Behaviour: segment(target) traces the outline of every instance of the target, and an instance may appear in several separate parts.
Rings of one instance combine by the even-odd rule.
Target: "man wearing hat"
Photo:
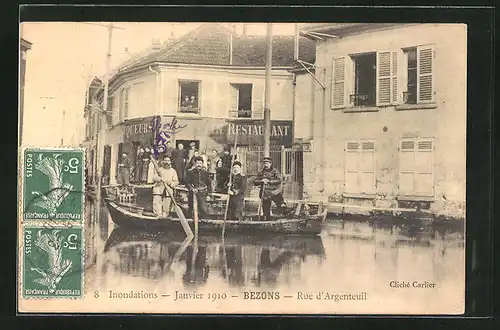
[[[281,185],[281,175],[277,169],[272,166],[272,159],[269,157],[264,157],[263,161],[264,165],[263,169],[258,173],[254,182],[254,185],[261,186],[259,197],[262,199],[262,207],[265,219],[268,220],[270,219],[271,202],[274,202],[279,208],[281,213],[285,215],[287,214],[286,205],[282,194]]]
[[[233,175],[231,184],[228,183],[229,204],[228,207],[228,218],[236,220],[242,220],[243,215],[244,203],[244,195],[246,190],[247,184],[247,178],[241,174],[241,170],[242,164],[238,161],[234,161],[232,170]]]
[[[207,215],[206,202],[207,194],[211,192],[211,184],[208,171],[203,168],[203,159],[200,157],[195,157],[195,163],[193,167],[187,171],[185,179],[186,186],[189,190],[188,199],[189,213],[192,217],[193,213],[193,195],[195,195],[197,199],[198,205],[198,213],[200,217]]]

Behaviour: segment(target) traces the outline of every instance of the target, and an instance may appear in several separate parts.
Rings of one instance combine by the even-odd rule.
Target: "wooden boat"
[[[320,209],[317,214],[311,215],[300,211],[301,204],[299,204],[294,214],[286,217],[275,217],[271,220],[267,221],[260,220],[260,216],[247,216],[243,221],[233,220],[226,220],[226,232],[231,233],[236,233],[259,234],[266,233],[291,235],[295,234],[304,235],[318,235],[321,231],[323,222],[326,217],[326,209],[322,210]],[[133,205],[120,203],[113,199],[106,198],[105,201],[112,220],[115,224],[121,227],[140,229],[157,229],[173,231],[183,231],[181,223],[176,214],[172,213],[166,218],[158,217],[150,212],[145,212],[143,208],[138,208]],[[223,216],[219,215],[215,215],[208,217],[199,219],[198,224],[200,233],[221,232],[224,223]],[[192,218],[187,218],[189,224],[193,229],[194,225]]]

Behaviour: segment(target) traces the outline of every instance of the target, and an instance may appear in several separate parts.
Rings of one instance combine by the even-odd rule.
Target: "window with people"
[[[186,113],[199,113],[200,109],[199,96],[200,82],[196,81],[179,81],[179,111]]]
[[[331,109],[339,109],[352,107],[357,108],[371,108],[390,105],[413,105],[435,103],[435,97],[434,75],[435,69],[435,54],[433,45],[418,46],[393,50],[368,52],[339,56],[335,56],[332,61],[331,98]]]

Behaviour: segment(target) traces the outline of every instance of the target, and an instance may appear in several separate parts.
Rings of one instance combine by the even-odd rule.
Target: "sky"
[[[106,26],[107,22],[95,22],[91,23],[77,22],[33,22],[21,24],[21,37],[33,44],[27,55],[24,106],[23,145],[30,146],[60,146],[62,135],[64,145],[77,147],[83,139],[85,130],[83,116],[85,101],[85,91],[92,78],[104,75],[107,48],[108,34]],[[200,23],[138,23],[116,22],[112,37],[112,48],[111,69],[115,68],[135,54],[147,50],[154,40],[164,41],[172,37],[177,38],[197,27]],[[273,35],[292,35],[294,31],[294,23],[277,23],[273,25]],[[266,23],[246,23],[247,34],[256,35],[266,35]],[[237,32],[242,31],[243,24],[235,23]]]

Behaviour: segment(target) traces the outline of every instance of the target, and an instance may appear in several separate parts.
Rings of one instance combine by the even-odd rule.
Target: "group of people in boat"
[[[204,165],[204,158],[195,155],[193,166],[186,173],[183,182],[188,191],[188,216],[192,217],[194,209],[194,199],[196,199],[198,216],[202,218],[207,215],[207,199],[210,193],[214,192],[213,177]],[[171,210],[174,190],[181,182],[178,173],[173,166],[174,162],[171,157],[165,155],[160,158],[158,171],[154,172],[153,179],[154,183],[153,190],[153,210],[156,215],[167,218]],[[264,219],[270,219],[271,213],[271,206],[273,202],[277,205],[280,213],[284,215],[288,215],[288,209],[283,197],[281,186],[281,175],[277,169],[272,166],[272,161],[271,157],[264,157],[263,162],[263,168],[252,182],[256,186],[260,186],[260,195]],[[242,172],[242,163],[237,160],[231,160],[232,166],[230,174],[224,183],[225,187],[225,193],[229,195],[227,219],[243,220],[245,201],[245,193],[248,183],[247,177]]]
[[[189,170],[193,168],[198,157],[202,157],[203,167],[209,174],[212,192],[220,192],[224,194],[231,169],[231,156],[229,152],[229,147],[225,147],[221,155],[215,147],[212,151],[212,155],[208,156],[196,149],[196,142],[191,142],[188,148],[184,150],[184,144],[179,143],[175,149],[168,140],[165,145],[159,145],[156,151],[158,159],[166,157],[170,158],[172,165],[171,167],[176,171],[179,184],[186,184],[185,180]],[[128,186],[130,183],[143,184],[153,183],[154,167],[152,166],[150,158],[154,151],[152,147],[144,146],[140,146],[137,151],[134,162],[126,152],[122,153],[120,161],[118,165],[119,169],[117,179],[121,182],[123,186]]]

